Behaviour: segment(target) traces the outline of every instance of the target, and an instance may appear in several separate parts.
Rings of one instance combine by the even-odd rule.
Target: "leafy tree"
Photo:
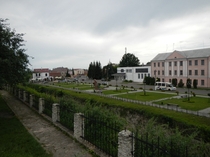
[[[67,68],[66,77],[71,77],[70,73],[69,75],[69,70]]]
[[[102,77],[108,79],[106,80],[110,80],[112,76],[112,74],[118,73],[117,72],[117,66],[115,66],[110,62],[105,66],[103,68],[102,73]]]
[[[150,77],[150,85],[154,85],[156,84],[154,83],[158,81],[155,81],[155,77]]]
[[[194,79],[193,82],[193,87],[196,88],[197,88],[197,81],[198,83],[197,79]]]
[[[178,79],[174,78],[172,80],[172,85],[176,87],[177,85],[177,80]]]
[[[28,67],[29,62],[28,58],[29,56],[23,52],[27,51],[26,50],[22,48],[24,40],[23,38],[24,34],[20,34],[15,32],[17,31],[11,29],[7,23],[6,25],[6,22],[8,20],[0,19],[0,85],[6,84],[13,85],[17,84],[18,83],[25,82],[28,77],[28,75],[30,71]]]
[[[184,85],[183,81],[184,80],[180,79],[178,85],[178,87],[183,87]]]
[[[188,78],[186,84],[187,88],[191,88],[191,79]]]
[[[140,62],[138,58],[133,54],[129,53],[125,53],[122,58],[119,64],[119,67],[128,67],[139,66]]]

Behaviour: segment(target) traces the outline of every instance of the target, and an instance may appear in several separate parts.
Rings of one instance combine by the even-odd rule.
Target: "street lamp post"
[[[117,89],[117,83],[118,77],[117,76],[115,77],[116,83],[116,91]]]
[[[145,78],[143,82],[144,84],[144,95],[146,95],[145,87],[146,83],[146,82]]]
[[[187,79],[187,83],[188,93],[188,101],[190,101],[189,92],[189,88],[191,88],[191,80],[189,79]]]

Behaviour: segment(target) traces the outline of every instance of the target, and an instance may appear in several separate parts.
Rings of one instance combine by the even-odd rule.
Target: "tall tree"
[[[75,75],[74,70],[72,67],[72,75],[74,76]]]
[[[0,19],[0,85],[5,84],[15,85],[15,84],[26,81],[27,75],[29,71],[28,66],[28,64],[30,64],[28,59],[28,55],[24,53],[25,49],[22,48],[24,40],[23,37],[24,34],[15,33],[17,32],[13,28],[13,31],[6,22],[8,20]]]
[[[110,62],[105,66],[103,68],[102,73],[102,77],[108,79],[106,80],[110,80],[112,76],[112,74],[117,73],[117,66],[115,66]]]
[[[95,62],[91,62],[89,65],[88,72],[88,77],[94,79],[101,79],[102,75],[101,63],[96,61],[97,62],[93,61]]]
[[[122,58],[119,64],[119,67],[128,67],[139,66],[140,62],[138,58],[139,57],[137,57],[133,54],[129,53],[125,53]]]

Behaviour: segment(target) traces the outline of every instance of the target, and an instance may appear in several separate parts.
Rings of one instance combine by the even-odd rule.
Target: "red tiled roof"
[[[45,72],[49,72],[51,71],[47,68],[43,68],[41,69],[34,69],[34,72],[38,72],[41,73]]]

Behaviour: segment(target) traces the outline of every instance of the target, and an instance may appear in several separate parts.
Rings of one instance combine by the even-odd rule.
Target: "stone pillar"
[[[19,88],[19,93],[18,98],[21,99],[21,90]]]
[[[39,113],[42,114],[44,109],[44,99],[43,98],[39,98]]]
[[[134,152],[134,143],[132,137],[132,132],[131,132],[128,130],[124,130],[118,133],[118,157],[133,157],[132,152]]]
[[[55,122],[60,121],[60,105],[56,103],[54,103],[52,107],[52,122]]]
[[[84,120],[83,115],[85,114],[79,113],[75,113],[74,116],[74,137],[77,139],[81,139],[79,138],[84,137]]]
[[[26,91],[23,91],[23,101],[26,102]]]
[[[31,93],[30,97],[30,101],[29,104],[31,108],[33,105],[33,99],[34,97]]]

